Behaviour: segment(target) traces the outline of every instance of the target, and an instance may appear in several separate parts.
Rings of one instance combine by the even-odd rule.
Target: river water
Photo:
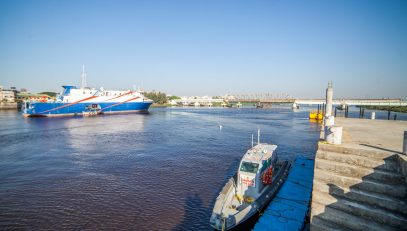
[[[80,117],[60,118],[23,118],[18,111],[0,111],[0,230],[8,229],[95,230],[212,230],[209,225],[209,219],[216,196],[228,179],[235,173],[241,157],[251,145],[251,134],[256,134],[258,127],[262,132],[261,141],[277,143],[279,158],[292,159],[296,156],[314,157],[319,133],[319,124],[308,121],[308,108],[292,111],[290,108],[279,107],[271,109],[171,108],[152,108],[148,114],[112,115],[87,118]]]

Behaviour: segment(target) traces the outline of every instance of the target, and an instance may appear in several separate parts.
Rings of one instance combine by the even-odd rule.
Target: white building
[[[0,86],[0,102],[15,102],[15,92],[13,90],[5,89],[4,90],[3,86]]]

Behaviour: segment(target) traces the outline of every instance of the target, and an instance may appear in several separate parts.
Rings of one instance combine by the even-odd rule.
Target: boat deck
[[[264,213],[256,224],[253,230],[255,231],[288,230],[302,230],[307,213],[309,209],[309,205],[311,196],[313,182],[314,168],[314,160],[300,157],[295,160],[295,161],[285,182],[276,196],[271,202],[269,206],[265,209]]]

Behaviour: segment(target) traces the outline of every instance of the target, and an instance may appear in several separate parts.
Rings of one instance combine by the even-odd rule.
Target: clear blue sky
[[[79,84],[82,64],[86,65],[88,76],[88,84],[94,87],[129,89],[135,85],[142,86],[147,90],[158,90],[177,95],[217,95],[229,93],[287,93],[296,97],[322,97],[329,79],[334,83],[335,97],[407,97],[407,1],[376,0],[272,1],[199,0],[174,1],[90,1],[0,0],[0,85],[29,88],[32,92],[49,91],[59,91],[62,84]]]

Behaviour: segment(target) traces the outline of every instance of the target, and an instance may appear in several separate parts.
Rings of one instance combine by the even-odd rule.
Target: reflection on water
[[[15,112],[0,112],[0,229],[95,229],[172,230],[210,230],[209,219],[216,196],[225,183],[236,171],[240,158],[251,145],[251,134],[256,132],[259,127],[262,131],[262,141],[276,143],[279,147],[279,154],[282,158],[291,159],[298,155],[314,156],[319,129],[318,123],[309,123],[307,110],[292,111],[284,108],[266,110],[244,109],[176,109],[152,109],[150,114],[136,114],[94,117],[88,118],[23,118]],[[219,123],[224,127],[219,130]]]

